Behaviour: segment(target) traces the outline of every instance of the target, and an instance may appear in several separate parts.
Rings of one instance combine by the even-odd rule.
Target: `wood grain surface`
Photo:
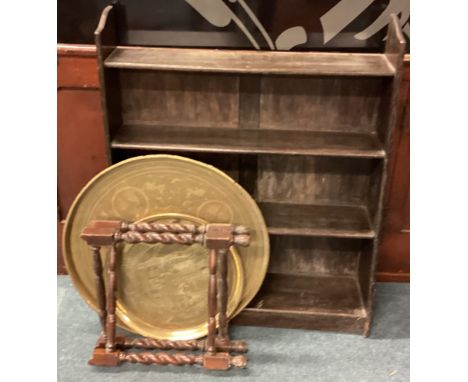
[[[385,153],[375,135],[367,133],[354,133],[311,131],[295,131],[293,135],[288,130],[246,129],[238,129],[224,119],[219,123],[231,128],[212,128],[198,125],[202,123],[214,127],[214,122],[208,120],[210,113],[200,113],[197,118],[192,118],[186,108],[181,112],[179,121],[174,114],[159,112],[157,119],[165,119],[162,123],[174,123],[174,125],[131,124],[120,127],[111,143],[111,147],[117,149],[163,150],[178,152],[182,151],[205,152],[276,154],[308,155],[380,158],[385,157]],[[148,113],[156,113],[159,109],[157,105],[152,109],[148,103]],[[174,126],[176,119],[180,124],[185,122],[186,126]],[[143,116],[139,113],[139,117],[147,120],[148,116]],[[132,102],[136,102],[139,98],[132,98]],[[126,117],[133,113],[128,111]]]
[[[250,305],[234,319],[232,323],[278,327],[312,329],[321,328],[322,330],[339,331],[353,333],[362,333],[365,327],[366,315],[362,302],[359,286],[355,278],[343,276],[306,276],[275,274],[268,274],[262,288]]]
[[[386,56],[382,54],[373,54],[297,52],[240,51],[234,50],[192,49],[118,46],[105,61],[105,66],[109,68],[162,70],[185,71],[194,71],[283,74],[323,75],[376,76],[391,76],[395,75],[395,69]]]
[[[267,201],[304,204],[363,205],[368,206],[368,192],[370,183],[375,181],[373,169],[378,164],[377,160],[355,158],[351,160],[344,158],[265,155],[258,158],[259,171],[256,196],[259,203]]]
[[[198,126],[222,128],[236,128],[238,124],[239,97],[238,92],[238,77],[220,74],[216,75],[205,75],[189,73],[151,72],[133,71],[120,71],[120,82],[122,98],[122,118],[124,124],[131,125],[145,123],[167,126]],[[159,137],[153,136],[153,140],[157,142]]]
[[[263,202],[258,204],[268,225],[268,232],[272,235],[319,236],[323,237],[360,238],[373,238],[375,234],[372,227],[366,207],[360,206],[326,205],[314,205],[282,203],[267,203]]]
[[[327,275],[356,277],[358,270],[360,254],[362,249],[371,240],[343,239],[337,240],[333,238],[325,237],[318,237],[282,236],[272,235],[270,239],[272,251],[271,252],[268,272],[278,274],[293,275],[310,276],[314,277],[318,275],[327,276]]]
[[[380,116],[379,111],[381,100],[381,94],[387,83],[383,78],[361,77],[356,78],[328,77],[267,76],[262,78],[260,104],[260,129],[283,129],[315,131],[329,131],[353,133],[375,133]]]

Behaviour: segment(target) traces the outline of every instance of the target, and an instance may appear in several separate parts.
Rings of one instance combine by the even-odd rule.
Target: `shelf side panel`
[[[118,18],[119,4],[115,4],[106,6],[102,13],[97,27],[94,33],[96,46],[102,110],[103,112],[103,119],[104,131],[106,139],[106,149],[108,162],[109,166],[112,162],[111,149],[109,143],[112,139],[116,130],[122,123],[121,115],[120,92],[120,87],[118,75],[116,71],[106,69],[104,63],[108,56],[111,55],[119,41],[118,36]]]
[[[384,53],[386,58],[392,66],[396,74],[398,74],[399,68],[401,65],[406,46],[406,41],[402,31],[400,27],[400,21],[397,15],[393,14],[390,17],[390,21],[388,25],[387,40],[386,39],[385,51]]]
[[[400,27],[398,17],[392,13],[388,27],[387,38],[385,46],[385,57],[390,64],[394,69],[395,73],[394,77],[385,79],[385,87],[382,93],[381,112],[382,118],[379,126],[378,137],[387,151],[391,146],[392,131],[399,115],[398,111],[399,93],[399,87],[401,82],[403,59],[405,52],[406,42]]]
[[[376,211],[374,220],[375,222],[374,226],[377,234],[372,247],[369,251],[368,260],[369,264],[363,263],[363,274],[361,280],[368,271],[368,280],[363,280],[362,285],[367,287],[367,291],[363,291],[364,303],[370,320],[372,318],[372,304],[378,255],[379,242],[382,229],[383,209],[388,173],[388,159],[391,154],[389,151],[392,141],[393,132],[396,127],[399,108],[399,96],[400,84],[402,77],[403,57],[406,44],[400,27],[398,17],[392,13],[388,30],[387,41],[385,51],[386,57],[396,72],[393,78],[389,83],[388,89],[382,101],[386,105],[388,112],[386,113],[388,117],[383,125],[382,123],[379,133],[383,147],[387,153],[387,158],[384,159],[382,166],[380,186],[378,194]],[[370,331],[370,321],[366,329],[366,336]]]

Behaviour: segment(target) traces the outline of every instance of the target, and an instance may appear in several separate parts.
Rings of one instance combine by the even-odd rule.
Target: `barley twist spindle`
[[[133,353],[123,353],[123,352],[119,354],[119,362],[125,362],[146,364],[173,365],[180,366],[185,365],[202,364],[204,358],[200,355],[184,354],[176,353],[178,354],[158,353],[147,352]]]
[[[123,241],[132,244],[142,243],[146,243],[150,244],[154,243],[173,244],[173,243],[189,245],[196,242],[196,236],[190,233],[181,233],[177,234],[173,233],[162,233],[150,232],[142,233],[134,231],[130,231],[125,233],[118,233],[114,234],[116,241]]]
[[[181,340],[177,341],[145,338],[134,338],[132,339],[124,339],[123,343],[119,345],[124,348],[140,348],[144,349],[179,350],[203,350],[203,343],[199,341],[195,340]]]
[[[206,340],[166,340],[146,338],[120,338],[120,341],[116,341],[116,346],[121,349],[129,349],[133,348],[146,349],[173,350],[188,350],[192,351],[203,350],[207,348]],[[216,349],[225,352],[231,352],[244,353],[248,351],[246,341],[230,341],[226,343],[217,338],[215,340]]]
[[[203,226],[197,226],[193,224],[173,223],[162,223],[156,222],[152,223],[144,222],[139,223],[121,223],[120,231],[124,233],[129,231],[133,231],[143,233],[149,232],[164,233],[201,233],[204,231],[199,228]]]

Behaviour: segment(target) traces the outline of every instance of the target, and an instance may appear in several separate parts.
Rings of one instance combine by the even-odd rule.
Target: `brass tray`
[[[69,212],[64,231],[64,256],[68,271],[76,288],[87,303],[93,308],[97,307],[91,256],[85,243],[79,237],[82,230],[89,221],[95,219],[120,219],[132,222],[150,219],[166,219],[175,217],[215,223],[220,222],[247,225],[251,230],[251,246],[238,249],[243,266],[236,266],[235,253],[231,257],[230,274],[236,278],[229,282],[232,286],[229,296],[228,313],[233,316],[242,310],[254,297],[261,285],[266,273],[269,257],[269,244],[267,230],[260,210],[247,192],[224,173],[213,167],[197,161],[172,155],[149,155],[129,159],[108,168],[92,179],[78,195]],[[156,266],[147,266],[148,277],[144,277],[130,265],[131,260],[123,260],[118,269],[118,290],[123,291],[118,297],[117,313],[120,326],[145,336],[172,339],[186,339],[199,338],[206,334],[206,315],[197,317],[202,309],[197,312],[188,312],[182,303],[178,315],[162,323],[160,317],[140,308],[157,300],[153,295],[156,277]],[[133,257],[145,258],[145,245],[125,247],[123,252],[130,251]],[[177,311],[177,293],[167,297]],[[185,316],[191,317],[193,321],[180,320],[182,310]],[[198,290],[206,300],[206,283],[203,292]],[[151,256],[156,262],[160,261],[159,256]],[[243,289],[237,286],[236,279],[243,285]],[[175,278],[182,277],[175,272],[171,277]],[[246,276],[242,281],[242,267]],[[121,259],[131,259],[124,254]],[[151,309],[155,310],[159,307],[153,305]],[[241,294],[237,302],[236,294]],[[173,288],[166,289],[169,294]],[[158,262],[157,267],[163,266]]]

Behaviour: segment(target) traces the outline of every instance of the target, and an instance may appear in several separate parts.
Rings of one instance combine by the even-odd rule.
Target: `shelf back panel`
[[[171,126],[237,128],[239,123],[239,77],[227,74],[176,73],[168,72],[146,72],[130,70],[121,70],[120,75],[123,124],[145,124]]]
[[[261,82],[260,111],[260,129],[282,129],[316,131],[333,131],[351,133],[376,133],[380,116],[379,112],[381,95],[385,81],[381,78],[311,77],[306,78],[297,77],[264,76]]]
[[[327,157],[278,156],[266,155],[258,157],[258,177],[256,193],[257,200],[261,202],[276,202],[300,204],[315,204],[360,205],[367,206],[368,200],[368,192],[370,184],[379,176],[373,172],[377,160],[354,158],[350,160],[345,158]]]
[[[329,132],[371,134],[376,134],[385,119],[386,109],[381,106],[382,94],[386,92],[389,82],[382,78],[322,77],[308,77],[257,76],[237,74],[124,70],[118,70],[121,93],[122,125],[140,125],[190,127],[289,130],[300,130],[310,132]]]
[[[359,257],[362,246],[362,240],[354,239],[342,239],[315,237],[285,236],[270,236],[271,252],[268,272],[271,273],[307,276],[307,275],[340,276],[351,276],[357,278]]]

